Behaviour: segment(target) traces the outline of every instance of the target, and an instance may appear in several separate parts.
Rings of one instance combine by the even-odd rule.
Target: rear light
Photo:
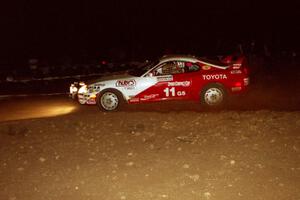
[[[241,87],[242,85],[242,83],[241,82],[237,82],[233,85],[236,87]]]

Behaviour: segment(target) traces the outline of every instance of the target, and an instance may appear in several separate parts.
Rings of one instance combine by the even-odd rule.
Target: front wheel
[[[123,99],[121,94],[117,91],[112,90],[108,90],[103,92],[99,95],[97,102],[98,107],[103,110],[106,111],[114,111],[118,109],[121,105],[123,103]]]
[[[220,107],[224,105],[226,101],[226,93],[222,85],[213,83],[215,84],[210,84],[203,89],[201,93],[201,104],[205,106],[206,107],[212,108],[216,108]]]

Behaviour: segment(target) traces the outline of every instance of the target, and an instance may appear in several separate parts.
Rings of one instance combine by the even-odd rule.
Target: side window
[[[185,71],[184,66],[184,62],[170,61],[171,62],[166,62],[162,64],[153,71],[153,74],[156,76],[166,75],[170,75],[184,73]]]
[[[200,70],[200,66],[196,63],[187,62],[183,63],[185,64],[184,69],[185,73],[195,72]]]

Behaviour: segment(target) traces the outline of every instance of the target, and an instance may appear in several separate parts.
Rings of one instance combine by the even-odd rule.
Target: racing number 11
[[[170,92],[171,92],[171,96],[175,96],[175,87],[171,87],[173,88],[165,88],[164,91],[166,95],[166,97],[169,97],[170,96]]]
[[[170,87],[172,88],[166,88],[163,90],[166,96],[166,97],[173,96],[171,97],[177,96],[179,97],[184,96],[186,95],[186,91],[177,91],[176,93],[175,88],[175,87]]]

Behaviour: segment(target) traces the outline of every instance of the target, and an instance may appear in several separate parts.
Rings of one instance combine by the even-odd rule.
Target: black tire
[[[202,89],[200,96],[200,101],[201,105],[207,108],[221,108],[226,104],[227,100],[227,93],[223,86],[220,84],[216,83],[213,83],[209,84]]]
[[[108,89],[103,91],[97,96],[97,106],[103,111],[110,112],[119,110],[123,105],[124,104],[124,100],[123,96],[119,91],[112,89]]]

